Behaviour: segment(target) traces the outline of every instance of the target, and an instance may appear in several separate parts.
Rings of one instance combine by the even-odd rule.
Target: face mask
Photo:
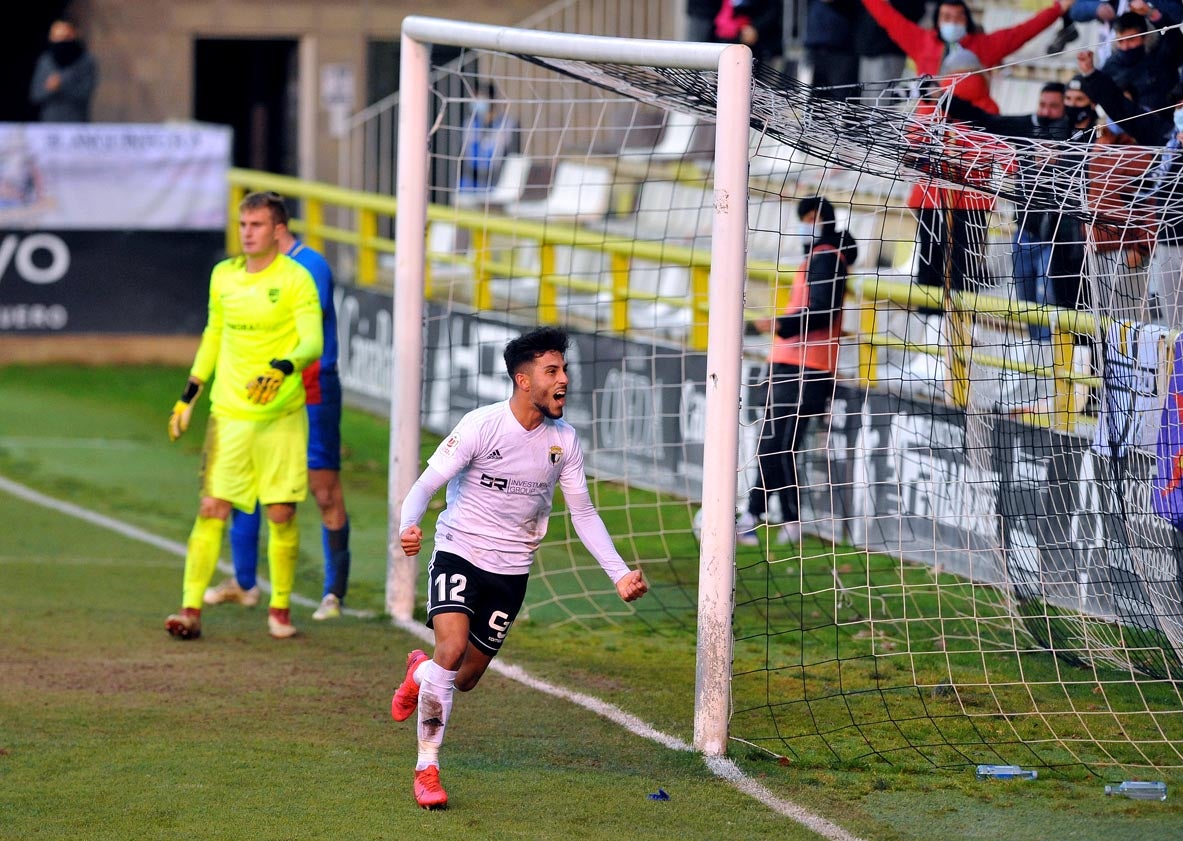
[[[54,61],[58,67],[66,67],[74,63],[82,54],[82,46],[75,40],[55,42],[49,45],[50,52]]]
[[[479,118],[483,119],[488,116],[490,109],[490,103],[488,100],[478,99],[473,101],[472,107],[473,114]]]
[[[1117,64],[1128,67],[1138,63],[1145,57],[1145,49],[1143,45],[1122,50],[1114,50],[1113,55],[1113,59]]]
[[[954,44],[959,42],[967,33],[966,26],[962,24],[948,23],[940,23],[938,27],[939,34],[942,41],[947,44]]]
[[[1183,108],[1178,108],[1173,113],[1173,121],[1175,129],[1177,133],[1183,133]]]
[[[1091,106],[1066,106],[1065,113],[1071,125],[1076,126],[1085,121],[1092,122],[1096,119],[1096,110]]]

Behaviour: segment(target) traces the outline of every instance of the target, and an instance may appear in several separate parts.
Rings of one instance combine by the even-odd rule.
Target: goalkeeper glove
[[[246,386],[247,397],[248,401],[260,405],[265,405],[271,402],[275,397],[283,383],[285,378],[294,372],[294,364],[287,360],[273,359],[270,363],[270,369],[249,381]]]
[[[171,441],[177,441],[189,427],[196,399],[202,391],[202,383],[196,379],[190,378],[180,399],[175,404],[169,419],[168,432]]]

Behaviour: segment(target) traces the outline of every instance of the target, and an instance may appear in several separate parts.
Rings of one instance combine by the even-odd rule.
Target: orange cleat
[[[393,696],[391,706],[391,715],[395,721],[404,721],[417,709],[419,686],[414,680],[414,673],[419,664],[430,658],[422,650],[416,649],[409,653],[407,659],[407,666],[405,678]]]
[[[447,794],[440,781],[438,766],[430,765],[422,771],[416,771],[414,777],[414,794],[416,802],[421,808],[430,809],[445,808],[447,804]]]

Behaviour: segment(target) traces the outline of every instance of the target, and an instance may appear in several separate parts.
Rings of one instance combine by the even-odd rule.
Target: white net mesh
[[[948,94],[958,80],[901,83],[842,98],[758,68],[751,117],[747,314],[754,325],[792,312],[793,280],[810,237],[799,230],[798,200],[826,195],[859,248],[849,272],[836,390],[816,412],[782,413],[770,334],[753,331],[746,340],[738,508],[745,511],[752,486],[766,489],[768,510],[737,546],[732,738],[805,762],[890,762],[948,765],[1001,760],[1040,765],[1179,767],[1181,592],[1178,532],[1154,511],[1155,471],[1173,453],[1159,442],[1178,325],[1169,271],[1155,272],[1177,247],[1160,233],[1177,223],[1175,153],[1102,130],[1003,136],[1004,125],[961,110]],[[509,336],[538,322],[566,324],[574,333],[570,416],[584,442],[598,506],[625,557],[639,559],[654,585],[652,597],[623,607],[593,560],[557,516],[530,585],[525,620],[590,627],[628,612],[667,634],[692,634],[698,554],[693,518],[701,492],[706,306],[713,201],[712,156],[715,73],[470,52],[434,71],[427,376],[423,422],[442,434],[467,410],[508,393],[498,354]],[[1043,260],[1047,307],[1024,299],[1022,260]],[[759,450],[774,426],[807,415],[794,444],[778,453]],[[471,130],[478,99],[492,100],[485,136]]]

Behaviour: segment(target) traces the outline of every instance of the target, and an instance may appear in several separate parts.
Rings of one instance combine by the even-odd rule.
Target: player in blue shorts
[[[308,484],[321,512],[324,560],[324,583],[321,603],[312,616],[317,620],[338,618],[346,595],[351,558],[349,547],[349,524],[340,478],[340,426],[342,407],[342,392],[337,368],[338,342],[331,267],[323,256],[297,239],[290,231],[286,219],[276,229],[280,250],[308,270],[315,282],[324,315],[324,347],[322,357],[303,371],[309,427],[308,450]],[[260,512],[258,508],[252,514],[234,510],[230,533],[235,575],[206,590],[203,601],[210,605],[227,602],[253,606],[260,600],[256,574],[259,550]]]

